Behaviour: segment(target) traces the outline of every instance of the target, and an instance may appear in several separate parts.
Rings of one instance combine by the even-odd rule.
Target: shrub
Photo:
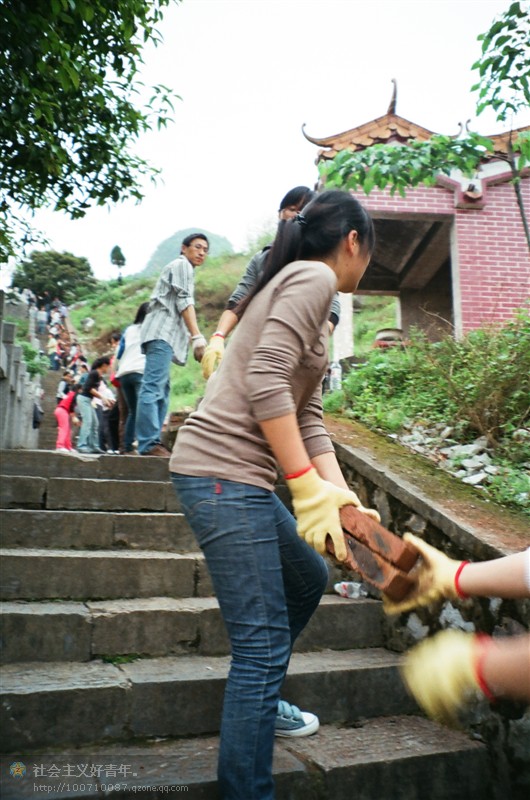
[[[22,348],[23,356],[28,374],[32,377],[45,374],[48,370],[49,366],[49,359],[43,355],[27,341],[20,342]]]
[[[432,422],[443,420],[457,425],[464,438],[485,435],[491,448],[506,446],[507,437],[527,423],[530,415],[530,314],[527,306],[502,328],[485,328],[471,332],[459,342],[449,335],[432,344],[421,333],[413,332],[409,346],[403,350],[372,351],[365,364],[350,372],[344,383],[344,389],[352,414],[365,422],[395,429],[398,408],[404,419],[422,419]]]

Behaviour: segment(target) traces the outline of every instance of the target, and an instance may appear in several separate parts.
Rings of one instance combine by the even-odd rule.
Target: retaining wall
[[[487,560],[519,551],[530,545],[530,524],[527,539],[515,537],[509,545],[490,532],[475,528],[436,504],[421,489],[360,450],[335,442],[336,452],[345,478],[365,506],[378,509],[383,525],[399,535],[411,531],[452,558],[474,561]],[[530,600],[507,601],[496,598],[471,598],[457,602],[443,602],[413,612],[385,618],[385,647],[401,653],[426,637],[446,628],[456,628],[471,632],[476,631],[498,636],[525,634],[530,627]],[[484,700],[463,716],[462,724],[474,738],[485,741],[488,746],[498,785],[512,785],[522,792],[530,791],[530,710],[522,704],[500,701],[491,706]],[[373,597],[379,596],[376,590],[366,587]],[[492,786],[492,799],[498,796]],[[505,522],[509,526],[509,514]]]
[[[0,292],[0,448],[5,449],[22,448],[37,449],[39,429],[33,427],[33,419],[34,405],[40,394],[40,376],[32,377],[28,372],[22,356],[22,346],[15,344],[16,324],[5,321],[6,302],[4,292]],[[34,316],[25,311],[29,321],[30,341],[35,340]]]

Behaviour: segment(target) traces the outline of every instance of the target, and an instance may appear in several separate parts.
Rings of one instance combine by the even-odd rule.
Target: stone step
[[[26,750],[50,746],[75,746],[93,742],[152,737],[199,735],[218,732],[225,681],[230,657],[178,656],[137,660],[130,663],[31,663],[7,665],[0,669],[0,751],[22,753]],[[398,670],[399,657],[382,649],[371,649],[338,652],[330,651],[293,654],[282,692],[290,701],[317,714],[323,724],[352,724],[361,719],[380,716],[412,713],[417,709],[401,682]]]
[[[107,478],[89,478],[41,477],[8,475],[0,477],[0,508],[21,508],[58,510],[115,511],[151,511],[174,512],[180,511],[179,504],[172,486],[170,482],[139,480],[114,480]],[[103,456],[100,460],[111,460],[121,458],[118,456]]]
[[[0,460],[2,475],[49,477],[120,479],[124,480],[169,481],[168,459],[156,457],[101,455],[63,454],[54,452],[55,440],[52,441],[52,450],[0,450]]]
[[[1,509],[0,514],[0,546],[9,548],[20,547],[38,548],[107,549],[118,548],[173,551],[182,553],[197,550],[197,542],[183,514],[162,512],[154,513],[140,512],[64,511],[17,509]]]
[[[347,728],[323,725],[315,736],[299,739],[275,739],[273,769],[277,800],[458,800],[480,800],[489,796],[490,770],[486,748],[462,734],[417,717],[394,716],[367,720],[359,727]],[[74,797],[96,800],[108,795],[130,800],[139,796],[153,797],[184,795],[191,800],[218,800],[217,777],[218,737],[209,737],[125,745],[116,744],[41,754],[21,759],[17,753],[17,761],[25,761],[26,775],[21,778],[10,777],[13,756],[0,757],[2,800],[63,800]]]
[[[162,596],[177,597],[210,596],[213,592],[202,553],[176,553],[141,550],[137,551],[57,550],[12,548],[0,551],[3,564],[0,586],[0,600],[26,600],[63,599],[87,600],[152,597]]]
[[[4,663],[32,661],[88,661],[92,659],[134,655],[153,657],[196,653],[205,656],[230,654],[230,647],[216,598],[197,597],[183,599],[163,597],[139,599],[86,602],[7,602],[0,605],[0,660]],[[325,596],[309,624],[297,641],[296,650],[301,651],[324,649],[341,650],[383,646],[383,614],[380,602],[372,600],[347,600],[333,595]]]

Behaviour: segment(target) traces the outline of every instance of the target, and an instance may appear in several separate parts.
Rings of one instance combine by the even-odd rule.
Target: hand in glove
[[[219,334],[214,334],[210,339],[208,344],[204,352],[201,363],[203,376],[207,380],[218,367],[224,355],[224,337]]]
[[[493,696],[482,678],[481,664],[484,653],[491,641],[489,637],[466,633],[455,630],[446,630],[424,641],[410,650],[401,669],[402,678],[410,692],[429,717],[442,722],[451,723],[456,720],[458,710],[470,699],[481,694],[492,700]]]
[[[454,599],[465,596],[458,588],[458,583],[457,579],[463,566],[467,563],[451,559],[419,538],[410,533],[406,533],[403,538],[417,549],[422,557],[422,562],[414,576],[417,580],[416,587],[401,602],[395,603],[384,596],[384,608],[387,614],[397,614],[421,606],[426,606],[440,599]]]
[[[330,535],[333,541],[335,556],[339,561],[344,561],[347,557],[347,551],[338,510],[345,505],[353,505],[365,512],[355,492],[340,488],[320,478],[315,468],[311,467],[308,471],[297,477],[290,478],[286,475],[286,482],[292,497],[294,513],[297,519],[297,529],[299,536],[322,555],[326,552],[326,535]]]
[[[200,334],[191,337],[192,346],[194,359],[200,363],[202,360],[205,351],[206,345],[206,339]]]

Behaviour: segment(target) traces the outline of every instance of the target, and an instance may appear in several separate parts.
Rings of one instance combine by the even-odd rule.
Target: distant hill
[[[224,255],[230,255],[234,253],[233,247],[229,240],[222,236],[210,232],[202,228],[188,228],[177,231],[170,237],[160,243],[149,260],[146,266],[137,276],[148,276],[158,274],[163,267],[179,255],[182,241],[185,237],[193,233],[200,232],[205,234],[208,238],[210,246],[209,255],[213,257]]]

